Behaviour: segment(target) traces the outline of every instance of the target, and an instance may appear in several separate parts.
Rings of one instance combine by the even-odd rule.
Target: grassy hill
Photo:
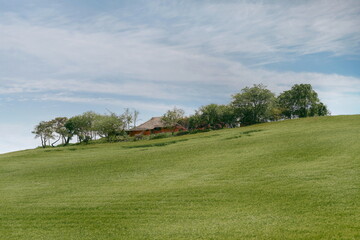
[[[103,144],[47,149],[29,150],[0,155],[0,239],[181,239],[360,239],[360,115],[312,118],[269,123],[235,129],[229,129],[165,139],[125,143]]]

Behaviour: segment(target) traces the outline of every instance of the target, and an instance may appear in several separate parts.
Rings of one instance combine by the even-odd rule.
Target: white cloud
[[[143,101],[120,100],[112,98],[91,97],[77,97],[65,95],[45,95],[33,100],[50,101],[54,101],[72,103],[87,103],[93,105],[115,106],[119,106],[123,108],[127,108],[130,107],[135,109],[142,110],[150,109],[156,112],[165,112],[173,107],[175,105],[169,104],[156,103],[156,104]],[[191,112],[193,110],[183,106],[179,105],[178,107]]]
[[[111,13],[98,15],[83,22],[72,22],[54,10],[47,10],[25,19],[14,14],[4,14],[0,19],[0,50],[6,66],[0,66],[3,73],[0,79],[0,94],[46,93],[48,91],[75,93],[95,93],[169,100],[198,100],[224,97],[254,83],[264,83],[277,93],[296,83],[307,82],[313,84],[315,88],[323,91],[325,97],[326,93],[359,91],[359,78],[328,74],[284,72],[270,71],[254,67],[271,62],[282,61],[286,58],[294,58],[304,54],[324,52],[331,52],[335,55],[359,54],[360,30],[360,5],[355,1],[306,1],[293,4],[281,2],[274,4],[253,1],[200,3],[186,4],[181,1],[166,5],[151,1],[148,16],[169,20],[168,23],[150,22],[135,23],[127,19],[122,19]],[[227,54],[240,53],[237,58],[229,58]],[[255,60],[249,67],[245,63],[248,58]]]
[[[171,36],[171,40],[189,47],[197,48],[201,46],[214,53],[230,53],[239,52],[258,59],[262,57],[266,58],[275,54],[290,53],[297,55],[324,52],[329,52],[338,55],[359,53],[360,30],[358,27],[360,23],[360,6],[357,0],[344,1],[302,1],[292,2],[236,1],[214,2],[206,4],[197,3],[190,6],[186,4],[160,4],[155,1],[154,8],[157,14],[162,15],[168,20],[176,19],[176,24],[172,24],[176,32]]]
[[[219,81],[222,76],[218,70],[227,66],[227,55],[236,53],[238,63],[250,59],[257,65],[287,60],[305,54],[329,52],[335,55],[360,54],[360,28],[360,5],[355,1],[306,1],[293,4],[268,4],[260,2],[226,2],[188,5],[180,1],[167,5],[154,1],[150,6],[151,17],[162,16],[169,23],[132,23],[111,14],[100,14],[84,23],[66,21],[63,16],[60,20],[54,17],[49,21],[38,16],[26,20],[12,15],[1,19],[0,29],[2,36],[0,40],[0,50],[16,50],[32,56],[51,70],[51,75],[73,75],[77,74],[103,78],[115,76],[130,79],[165,81]],[[48,18],[48,12],[44,16]]]

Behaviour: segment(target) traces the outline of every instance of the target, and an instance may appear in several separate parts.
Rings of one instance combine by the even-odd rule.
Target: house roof
[[[160,128],[165,127],[165,126],[161,120],[162,117],[152,117],[151,119],[144,123],[130,130],[131,131],[137,131],[150,130],[156,128]]]

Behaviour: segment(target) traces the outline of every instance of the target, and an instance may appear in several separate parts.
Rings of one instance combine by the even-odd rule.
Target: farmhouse
[[[185,128],[179,125],[175,126],[175,129],[170,128],[166,127],[165,126],[161,120],[161,117],[152,117],[151,119],[144,123],[128,131],[129,136],[134,136],[139,134],[146,135],[155,134],[159,133],[172,132],[172,131],[177,132],[181,130],[186,130]]]

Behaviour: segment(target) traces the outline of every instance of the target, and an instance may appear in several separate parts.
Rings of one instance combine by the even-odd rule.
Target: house
[[[173,132],[171,131],[177,132],[183,130],[187,130],[187,129],[179,125],[176,126],[175,129],[166,127],[165,126],[161,119],[161,117],[152,117],[151,119],[144,123],[128,131],[129,136],[134,136],[140,134],[144,135],[148,135],[160,133]]]

